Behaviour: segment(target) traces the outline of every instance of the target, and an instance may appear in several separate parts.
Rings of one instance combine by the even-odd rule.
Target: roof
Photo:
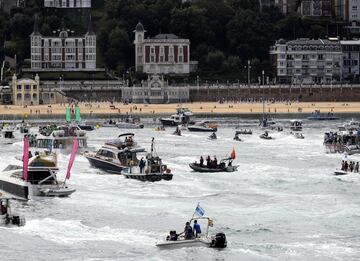
[[[144,31],[144,28],[141,22],[137,22],[139,23],[136,25],[135,31]]]
[[[37,15],[35,15],[34,22],[33,31],[31,35],[32,36],[36,36],[34,35],[38,36],[41,36],[38,26],[38,19]]]
[[[287,42],[289,43],[286,44],[291,45],[339,45],[340,42],[338,40],[332,41],[331,41],[327,39],[314,39],[304,38],[300,38],[298,39]]]
[[[173,34],[160,34],[156,35],[153,39],[179,39],[179,37]]]

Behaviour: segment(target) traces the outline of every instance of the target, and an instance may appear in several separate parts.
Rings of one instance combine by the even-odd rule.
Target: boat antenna
[[[151,148],[151,155],[153,158],[154,146],[154,137],[152,137]]]

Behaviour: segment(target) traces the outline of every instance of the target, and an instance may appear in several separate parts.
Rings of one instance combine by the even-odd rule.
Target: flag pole
[[[198,202],[198,203],[191,218],[190,220],[190,224],[191,224],[191,220],[194,218],[196,211],[197,207],[198,207],[200,202]]]

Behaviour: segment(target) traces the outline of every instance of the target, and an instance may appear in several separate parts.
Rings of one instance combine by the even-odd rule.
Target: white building
[[[35,19],[34,30],[30,37],[31,39],[31,69],[34,71],[90,71],[96,69],[96,36],[92,28],[91,22],[90,21],[87,33],[83,36],[71,36],[69,30],[62,29],[57,36],[44,36],[40,34],[37,23],[37,19]]]
[[[347,80],[359,80],[360,76],[360,40],[342,40],[344,41],[340,41],[342,50],[342,61],[343,65],[342,70],[342,79]]]
[[[91,8],[91,0],[44,0],[44,7],[53,8]]]
[[[341,80],[342,54],[340,43],[337,39],[331,40],[327,40],[323,39],[313,40],[305,38],[301,38],[293,41],[278,40],[272,48],[271,53],[273,66],[275,68],[278,81],[283,82],[291,82],[296,84],[325,83],[335,82]]]
[[[173,34],[159,34],[152,38],[145,39],[145,31],[142,24],[138,23],[134,31],[135,35],[134,45],[135,43],[135,64],[136,72],[141,72],[149,74],[190,74],[190,43],[189,39],[181,39],[177,36]]]
[[[190,97],[189,87],[181,86],[169,86],[167,82],[163,78],[158,75],[154,75],[143,81],[141,86],[124,87],[122,90],[122,100],[125,101],[138,103],[162,104],[167,103],[175,103],[188,102]]]
[[[344,0],[345,2],[345,8],[348,9],[348,21],[360,21],[360,0]]]

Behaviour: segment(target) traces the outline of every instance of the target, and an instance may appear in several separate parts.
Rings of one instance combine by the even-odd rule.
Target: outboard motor
[[[226,237],[224,233],[217,233],[212,239],[212,241],[210,245],[210,247],[215,248],[223,248],[227,247],[227,242]]]

